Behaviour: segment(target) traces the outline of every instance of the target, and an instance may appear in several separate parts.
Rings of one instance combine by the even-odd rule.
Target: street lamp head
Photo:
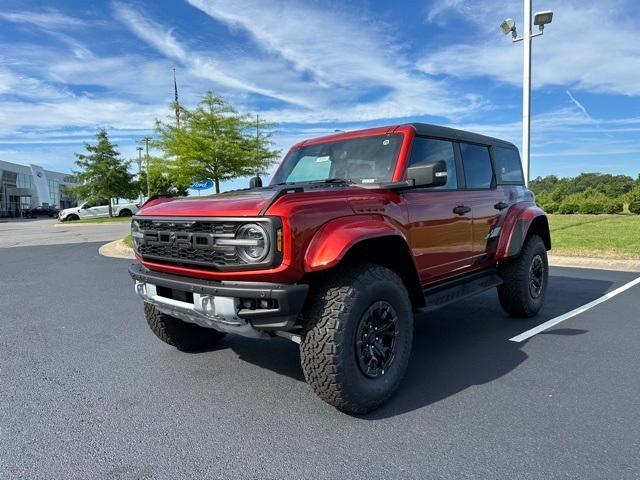
[[[541,12],[536,12],[534,16],[534,25],[538,26],[540,30],[543,30],[545,25],[550,24],[553,18],[553,11],[543,11]]]
[[[500,27],[502,31],[505,35],[511,32],[514,39],[517,34],[516,33],[516,27],[515,22],[512,18],[507,18],[501,23]]]

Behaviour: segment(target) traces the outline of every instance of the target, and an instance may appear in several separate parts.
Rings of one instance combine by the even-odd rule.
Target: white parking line
[[[608,300],[640,283],[640,277],[635,279],[608,293],[590,302],[571,311],[559,316],[509,339],[510,341],[517,342],[522,342],[541,332],[542,332],[564,321],[588,310]]]

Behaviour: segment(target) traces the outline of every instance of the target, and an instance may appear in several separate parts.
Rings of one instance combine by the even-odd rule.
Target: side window
[[[493,176],[493,171],[488,147],[484,146],[461,142],[460,144],[466,187],[470,189],[487,189],[491,187]]]
[[[499,182],[524,184],[521,161],[517,150],[500,147],[494,147],[495,160],[497,172],[496,172]]]
[[[447,183],[439,187],[430,187],[430,190],[453,189],[457,189],[457,183],[455,159],[453,143],[450,141],[417,137],[414,139],[409,166],[414,166],[441,160],[445,161],[447,168]]]

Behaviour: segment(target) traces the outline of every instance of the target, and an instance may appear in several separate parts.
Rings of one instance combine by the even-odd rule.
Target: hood
[[[172,199],[144,207],[136,214],[140,216],[194,217],[219,216],[257,216],[277,193],[278,189],[265,188],[263,189],[244,190],[203,197],[184,197]]]
[[[60,210],[59,209],[59,214],[64,214],[73,212],[77,212],[79,209],[79,207],[77,205],[76,207],[72,207]]]

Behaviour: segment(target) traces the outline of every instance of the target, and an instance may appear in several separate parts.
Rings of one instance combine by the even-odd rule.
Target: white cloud
[[[543,36],[533,40],[533,74],[532,85],[537,88],[555,85],[591,92],[630,95],[640,95],[640,44],[637,40],[637,22],[627,12],[635,12],[635,3],[623,0],[612,0],[612,2],[547,0],[544,7],[554,10],[554,22],[546,28]],[[419,63],[419,68],[428,74],[445,74],[461,78],[490,77],[501,83],[519,85],[521,81],[522,59],[522,44],[512,45],[499,31],[500,14],[507,16],[520,12],[513,3],[498,6],[492,1],[486,0],[474,5],[473,12],[451,6],[454,12],[477,26],[478,33],[466,32],[462,38],[473,38],[426,54]],[[517,26],[522,30],[522,21],[516,17]]]
[[[17,136],[21,130],[35,127],[49,129],[63,129],[73,127],[89,127],[94,128],[99,126],[138,129],[143,125],[151,125],[151,120],[167,112],[162,106],[144,106],[112,98],[94,99],[83,97],[76,97],[55,101],[43,101],[35,103],[12,101],[4,101],[0,110],[0,135],[7,136]]]
[[[230,2],[218,0],[188,0],[190,4],[229,26],[243,29],[252,36],[257,46],[286,60],[298,70],[312,75],[318,86],[327,87],[332,85],[347,86],[360,86],[360,81],[365,80],[387,84],[400,73],[394,69],[400,62],[390,60],[398,52],[395,39],[388,34],[365,11],[349,12],[326,6],[322,7],[302,2],[283,1],[241,0]]]
[[[571,93],[569,90],[566,90],[566,93],[570,99],[582,112],[587,119],[591,120],[591,118],[589,114],[583,104],[578,101]]]
[[[427,11],[426,18],[427,22],[440,22],[448,13],[455,12],[461,14],[469,14],[475,7],[464,2],[466,0],[440,0],[430,5]]]
[[[19,74],[5,67],[0,66],[0,95],[5,94],[11,94],[16,97],[33,100],[47,100],[67,98],[73,96],[70,92],[63,88],[59,88],[37,78],[23,74]]]
[[[83,20],[65,15],[53,10],[40,12],[30,11],[4,12],[0,12],[0,19],[11,22],[21,24],[30,24],[45,29],[77,28],[87,25]]]
[[[153,47],[162,54],[171,59],[180,63],[189,69],[189,73],[197,77],[208,79],[220,85],[231,89],[253,93],[269,97],[289,103],[304,105],[308,104],[304,99],[295,97],[284,92],[278,92],[271,89],[258,86],[254,82],[242,77],[241,72],[230,73],[232,70],[219,59],[215,59],[212,55],[205,55],[183,45],[176,39],[171,30],[144,16],[136,10],[124,4],[115,2],[113,6],[116,17],[126,25],[133,33]]]
[[[447,82],[437,80],[417,71],[403,52],[403,46],[396,37],[393,28],[388,28],[380,19],[361,9],[313,4],[307,2],[242,0],[227,2],[219,0],[188,0],[191,4],[234,30],[241,30],[249,35],[256,47],[272,57],[272,62],[281,64],[281,71],[294,70],[304,75],[296,87],[307,91],[316,102],[314,108],[306,110],[288,108],[272,110],[269,114],[277,121],[305,122],[340,121],[363,121],[428,115],[455,118],[469,114],[487,103],[477,96],[457,94]]]

